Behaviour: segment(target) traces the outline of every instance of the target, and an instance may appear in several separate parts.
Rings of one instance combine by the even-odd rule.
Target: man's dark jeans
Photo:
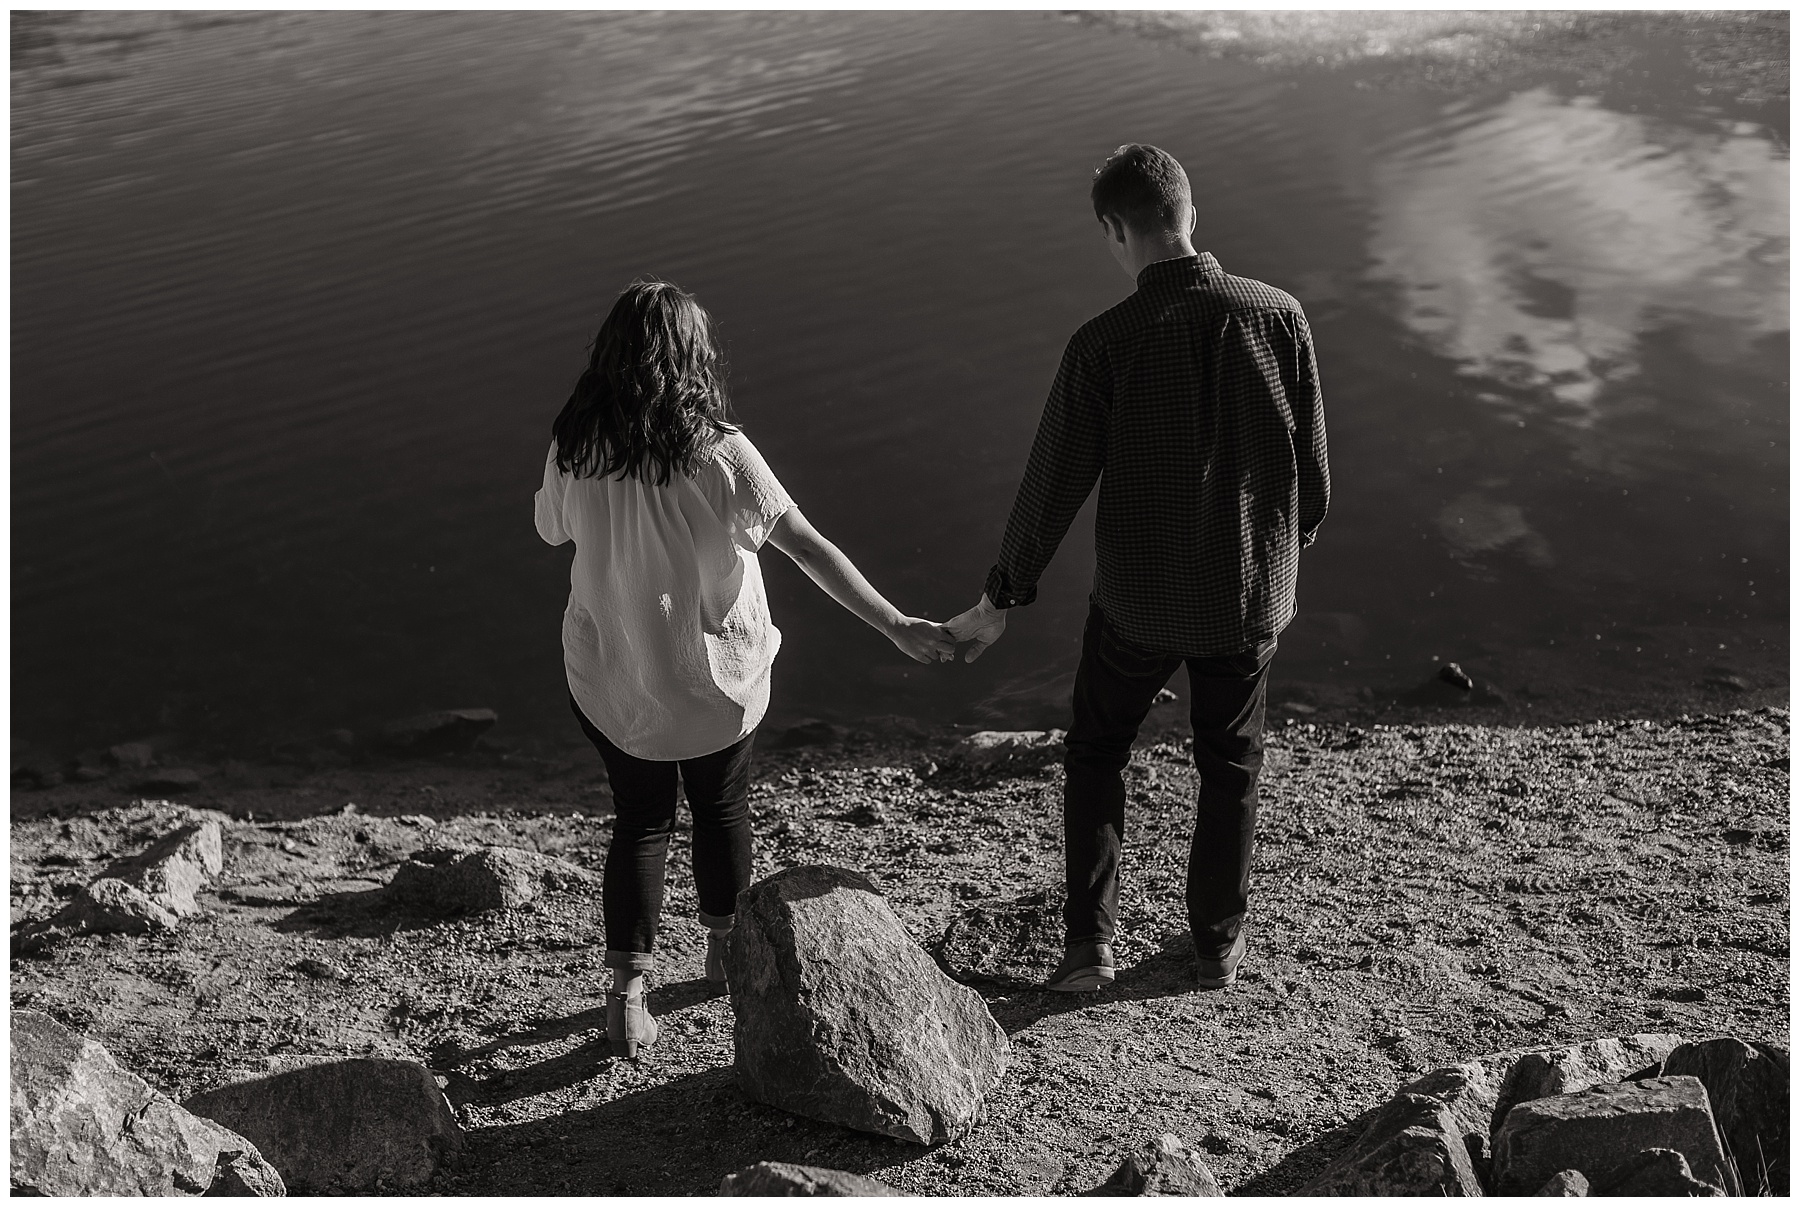
[[[1187,907],[1197,956],[1222,958],[1237,939],[1246,905],[1257,807],[1257,780],[1262,762],[1267,670],[1277,644],[1273,638],[1248,651],[1223,657],[1191,657],[1141,649],[1117,635],[1096,605],[1090,609],[1074,691],[1072,725],[1067,737],[1064,819],[1067,890],[1065,921],[1068,942],[1112,941],[1115,937],[1121,844],[1125,833],[1123,772],[1139,729],[1157,694],[1184,661],[1189,669],[1194,760],[1200,777],[1196,819],[1188,866]]]
[[[693,821],[692,858],[699,912],[704,925],[730,926],[738,893],[750,883],[752,871],[752,835],[748,805],[754,733],[717,752],[679,762],[640,759],[620,749],[592,724],[571,696],[571,709],[607,766],[615,810],[613,831],[605,862],[602,892],[608,967],[645,970],[655,966],[652,954],[663,902],[667,849],[677,813],[677,776],[685,789]]]

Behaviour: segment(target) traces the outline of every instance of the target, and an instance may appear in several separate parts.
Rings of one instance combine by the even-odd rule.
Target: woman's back
[[[538,533],[553,545],[572,540],[576,546],[562,636],[571,693],[591,721],[623,749],[641,759],[687,759],[722,748],[754,729],[767,709],[771,669],[781,638],[770,618],[757,552],[792,502],[750,440],[737,430],[718,435],[698,457],[692,475],[676,472],[660,485],[647,474],[575,476],[558,468],[556,445],[550,449],[535,507]]]

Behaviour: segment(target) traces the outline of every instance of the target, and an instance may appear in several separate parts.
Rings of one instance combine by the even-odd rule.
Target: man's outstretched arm
[[[977,642],[964,659],[973,662],[1004,630],[1004,609],[1034,602],[1040,577],[1097,480],[1105,463],[1107,420],[1111,397],[1110,378],[1096,348],[1079,331],[1067,348],[1051,390],[1001,544],[998,563],[989,571],[981,603],[944,625],[956,640]]]

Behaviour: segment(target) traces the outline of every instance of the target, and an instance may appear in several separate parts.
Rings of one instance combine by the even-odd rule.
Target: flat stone
[[[1590,1182],[1579,1170],[1563,1170],[1556,1174],[1537,1191],[1535,1197],[1587,1197],[1590,1192]]]
[[[1063,952],[1064,924],[1062,914],[1065,890],[1059,885],[1048,885],[1010,900],[976,905],[954,917],[934,948],[942,967],[955,979],[974,984],[1003,985],[1041,984],[1056,968]]]
[[[792,1197],[907,1197],[903,1192],[872,1178],[838,1170],[764,1160],[722,1178],[718,1193],[722,1196]]]
[[[1560,1170],[1577,1169],[1596,1184],[1619,1164],[1621,1156],[1652,1148],[1668,1148],[1684,1154],[1697,1178],[1728,1191],[1735,1187],[1712,1116],[1704,1086],[1696,1077],[1680,1076],[1593,1086],[1583,1091],[1521,1103],[1511,1108],[1495,1138],[1492,1187],[1499,1194],[1530,1194]]]
[[[508,847],[484,847],[466,851],[427,847],[397,869],[386,890],[393,901],[438,913],[451,914],[515,908],[550,892],[581,888],[598,889],[601,880],[597,874],[542,853]]]
[[[1597,1197],[1726,1197],[1723,1189],[1695,1177],[1684,1154],[1674,1150],[1655,1148],[1640,1152],[1616,1168],[1603,1179],[1593,1193]]]
[[[482,735],[498,722],[498,714],[490,709],[454,709],[423,714],[391,722],[381,730],[380,746],[393,753],[420,756],[468,751]]]
[[[10,1018],[11,1174],[13,1192],[47,1196],[198,1195],[223,1186],[242,1186],[232,1194],[284,1195],[283,1183],[250,1140],[210,1120],[195,1116],[118,1064],[100,1043],[79,1036],[39,1011],[17,1010]]]
[[[1106,1181],[1087,1194],[1099,1197],[1150,1196],[1222,1197],[1223,1193],[1210,1171],[1198,1156],[1173,1135],[1164,1133],[1130,1155]]]
[[[444,1156],[461,1146],[462,1133],[430,1070],[411,1061],[369,1058],[317,1062],[280,1073],[233,1083],[193,1096],[182,1105],[251,1139],[296,1194],[341,1194],[406,1191],[427,1187]]]
[[[794,867],[758,882],[740,895],[728,956],[738,1083],[748,1097],[805,1116],[927,1145],[966,1135],[981,1116],[986,1095],[1001,1078],[1010,1058],[1010,1043],[978,993],[948,978],[910,935],[865,875],[837,867]]]
[[[1734,1158],[1746,1195],[1787,1197],[1789,1190],[1789,1063],[1787,1050],[1773,1045],[1750,1044],[1727,1036],[1683,1045],[1671,1052],[1664,1065],[1665,1075],[1695,1075],[1706,1087],[1714,1118],[1728,1152]]]
[[[1456,1115],[1437,1097],[1401,1091],[1380,1110],[1359,1138],[1295,1195],[1362,1196],[1477,1196],[1484,1193]]]

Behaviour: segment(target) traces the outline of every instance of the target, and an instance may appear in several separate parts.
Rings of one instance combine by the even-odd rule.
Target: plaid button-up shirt
[[[1225,273],[1210,252],[1147,265],[1132,296],[1079,328],[1069,343],[1052,387],[986,591],[997,607],[1020,606],[1034,601],[1039,577],[1098,478],[1094,601],[1121,636],[1150,649],[1187,655],[1226,655],[1277,635],[1294,616],[1299,549],[1311,543],[1330,502],[1326,431],[1309,327],[1297,300],[1276,288]]]

